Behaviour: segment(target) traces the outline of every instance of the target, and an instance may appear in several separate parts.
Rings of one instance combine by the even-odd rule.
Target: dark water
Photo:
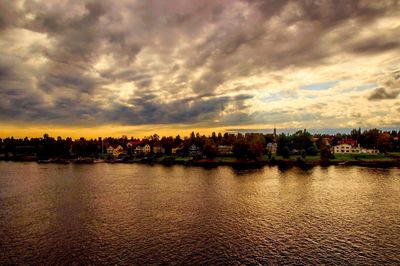
[[[352,167],[315,168],[306,172],[296,168],[282,172],[277,167],[258,170],[236,171],[228,167],[210,169],[196,168],[114,164],[82,165],[40,165],[33,163],[2,163],[0,165],[0,264],[167,264],[189,265],[196,264],[250,265],[265,264],[307,264],[400,265],[400,169],[375,169]]]

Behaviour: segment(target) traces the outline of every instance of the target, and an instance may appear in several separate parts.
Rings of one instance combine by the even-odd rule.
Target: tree
[[[377,148],[379,135],[380,135],[380,130],[375,128],[376,129],[371,129],[363,132],[362,135],[362,141],[361,145],[364,147],[371,148]]]
[[[247,154],[247,157],[250,159],[257,159],[262,156],[264,148],[264,147],[263,143],[255,139],[253,139],[253,140],[249,142],[249,150]]]
[[[179,145],[182,143],[182,139],[181,139],[180,135],[177,135],[174,140],[174,144],[178,146]]]
[[[320,156],[321,160],[326,160],[333,159],[334,157],[332,153],[330,148],[328,146],[324,145],[323,147],[322,145],[320,152]]]
[[[213,158],[217,156],[217,148],[215,142],[211,139],[207,139],[205,142],[203,149],[203,154],[208,158]]]
[[[282,150],[282,154],[283,158],[288,159],[290,158],[290,151],[288,147],[289,146],[285,146]]]
[[[212,132],[212,136],[211,137],[214,142],[218,141],[217,140],[217,137],[215,132]]]
[[[302,150],[301,153],[301,158],[304,160],[305,159],[307,154],[305,150]]]
[[[308,147],[306,151],[307,155],[314,156],[318,154],[318,152],[317,148],[315,144],[312,144],[314,145]]]
[[[380,151],[381,152],[387,152],[393,150],[395,145],[394,146],[394,142],[393,137],[389,136],[391,135],[387,133],[380,133],[377,140],[377,147]]]
[[[160,143],[164,149],[165,150],[165,154],[170,155],[172,153],[172,149],[174,145],[174,141],[173,137],[162,137],[160,141]]]
[[[233,145],[232,151],[234,156],[238,159],[242,159],[246,158],[249,150],[249,145],[243,140],[237,140]]]
[[[359,141],[359,139],[361,135],[361,130],[360,128],[358,129],[353,129],[351,132],[351,137],[354,141],[355,140]]]
[[[289,139],[287,137],[283,132],[281,135],[279,135],[278,141],[277,154],[283,156],[283,150],[286,146],[287,148],[289,144]]]
[[[159,141],[159,135],[155,134],[151,136],[150,137],[150,141],[153,143],[155,143]]]

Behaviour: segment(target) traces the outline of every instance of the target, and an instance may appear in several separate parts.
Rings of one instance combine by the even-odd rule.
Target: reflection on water
[[[2,163],[0,167],[0,264],[139,264],[149,263],[194,264],[361,264],[400,264],[400,169],[375,169],[355,167],[318,167],[306,170],[294,168],[284,170],[274,167],[251,170],[237,170],[227,167],[207,169],[196,167],[173,166],[169,167],[157,166],[116,164],[76,165],[40,165],[33,163]]]

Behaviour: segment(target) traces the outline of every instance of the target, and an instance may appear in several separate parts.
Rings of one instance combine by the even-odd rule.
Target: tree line
[[[41,138],[27,138],[20,139],[11,137],[0,139],[0,154],[5,158],[20,156],[35,156],[40,159],[56,157],[64,158],[79,157],[93,157],[97,158],[101,155],[106,153],[106,149],[110,145],[114,147],[121,145],[126,151],[127,156],[133,156],[134,150],[126,146],[130,142],[140,146],[148,144],[152,147],[157,145],[162,147],[166,155],[171,155],[174,148],[179,148],[179,156],[188,156],[190,147],[194,145],[200,149],[204,157],[211,158],[218,156],[218,147],[222,145],[231,147],[231,155],[239,159],[257,159],[266,154],[270,159],[272,155],[271,149],[267,149],[267,143],[273,143],[277,145],[276,154],[288,158],[292,155],[298,155],[302,157],[319,155],[323,158],[332,158],[331,147],[340,143],[344,140],[354,140],[363,147],[377,149],[383,153],[387,152],[400,151],[399,131],[384,132],[378,129],[370,129],[362,132],[361,129],[354,129],[348,134],[312,134],[305,130],[300,130],[292,134],[281,133],[280,135],[256,133],[237,134],[229,133],[213,133],[208,136],[193,132],[188,136],[182,137],[178,135],[174,137],[154,135],[140,139],[124,136],[117,138],[109,137],[105,138],[89,139],[82,138],[74,140],[71,138],[51,137],[46,134]]]

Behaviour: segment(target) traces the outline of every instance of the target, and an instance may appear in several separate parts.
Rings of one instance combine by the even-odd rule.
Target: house
[[[139,154],[143,153],[143,146],[137,145],[139,146],[136,146],[135,150],[134,148],[134,152],[135,154]]]
[[[220,145],[216,148],[218,149],[218,153],[224,155],[232,154],[232,147],[233,149],[232,145]]]
[[[165,149],[159,144],[155,144],[153,147],[153,153],[158,154],[163,154],[165,153]]]
[[[342,139],[344,140],[340,140],[338,144],[347,144],[353,146],[351,147],[356,147],[357,145],[357,140],[349,139]]]
[[[116,157],[121,156],[119,155],[124,154],[126,153],[122,146],[120,145],[119,145],[115,148],[114,148],[113,152],[113,156]]]
[[[333,147],[333,153],[352,153],[352,146],[349,144],[340,144]]]
[[[201,149],[197,146],[194,144],[192,144],[189,148],[188,152],[189,156],[193,157],[197,156],[201,156],[202,154]]]
[[[333,153],[343,153],[362,154],[378,154],[379,152],[379,150],[375,149],[368,149],[360,147],[360,145],[353,147],[349,144],[340,144],[333,147]]]
[[[111,145],[107,148],[107,155],[113,155],[114,149]]]
[[[151,151],[151,146],[148,144],[146,144],[143,148],[143,153],[145,154],[149,154]]]
[[[130,148],[136,147],[136,146],[140,144],[140,141],[136,140],[137,141],[131,141],[126,144],[127,147]]]
[[[267,144],[266,149],[267,150],[273,154],[276,154],[278,145],[276,144],[278,143],[271,143],[271,142]]]
[[[129,153],[132,154],[136,151],[135,149],[141,142],[138,140],[133,140],[135,141],[131,141],[126,144],[127,149],[131,152]]]
[[[174,147],[171,149],[171,153],[174,155],[179,154],[182,149],[182,146],[177,146],[179,147]]]
[[[379,150],[375,149],[368,149],[362,148],[360,152],[360,153],[371,154],[378,154],[379,152]]]
[[[122,154],[126,154],[126,152],[121,145],[116,146],[118,147],[113,147],[111,144],[107,149],[107,154],[111,156],[117,157],[121,155]]]

